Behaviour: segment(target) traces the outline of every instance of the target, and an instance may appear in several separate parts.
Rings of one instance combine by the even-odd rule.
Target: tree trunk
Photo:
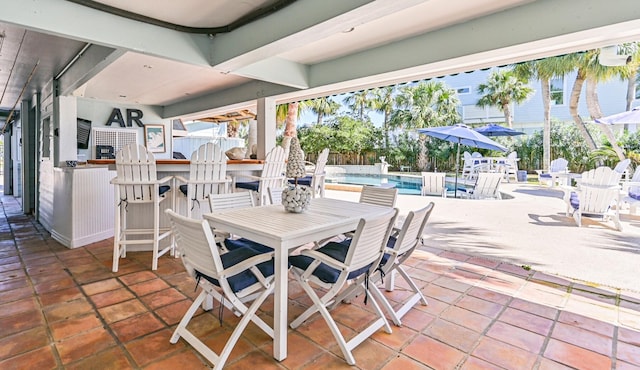
[[[634,74],[628,78],[627,83],[626,106],[626,110],[628,111],[632,109],[632,104],[635,99],[635,86],[637,77],[637,73],[632,73]],[[628,131],[629,129],[629,125],[625,123],[624,127],[624,131]]]
[[[596,148],[595,142],[588,131],[583,121],[578,112],[578,105],[581,92],[585,80],[584,76],[584,72],[581,70],[579,70],[574,83],[570,98],[569,107],[570,113],[579,131],[583,137],[586,143],[590,150],[595,150]]]
[[[425,135],[420,135],[419,142],[419,153],[417,163],[417,165],[420,171],[426,171],[426,167],[428,163],[427,149],[426,144],[426,139]]]
[[[297,137],[297,128],[296,128],[298,113],[298,108],[299,102],[295,102],[293,103],[289,103],[288,106],[287,115],[285,124],[285,128],[283,136],[288,137]]]
[[[502,106],[505,118],[505,121],[510,129],[514,128],[513,127],[512,124],[512,117],[509,103],[505,104],[502,105]]]
[[[385,109],[384,116],[383,126],[384,138],[384,146],[385,152],[388,150],[389,146],[389,111]]]
[[[547,77],[541,80],[541,91],[543,103],[544,116],[543,133],[543,164],[542,168],[546,171],[548,171],[550,166],[551,158],[551,126],[550,103],[550,81]]]
[[[595,120],[602,117],[602,113],[600,109],[599,102],[597,94],[597,82],[591,79],[587,79],[586,93],[586,97],[587,105],[591,118]],[[624,152],[617,143],[615,136],[613,132],[610,127],[606,124],[600,124],[599,126],[602,131],[610,142],[612,148],[615,152],[620,160],[626,159]]]

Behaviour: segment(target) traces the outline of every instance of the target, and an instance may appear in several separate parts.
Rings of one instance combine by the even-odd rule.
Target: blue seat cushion
[[[310,176],[307,176],[300,178],[297,179],[297,184],[300,185],[311,186],[312,178],[312,176],[308,175]],[[288,182],[292,184],[295,184],[295,179],[289,179]]]
[[[633,199],[638,200],[640,200],[640,190],[636,192],[630,190],[628,193],[628,196]]]
[[[551,174],[547,173],[543,173],[545,174],[540,174],[539,177],[542,178],[550,178],[552,177]]]
[[[571,192],[570,199],[570,204],[573,209],[579,209],[579,201],[578,194],[575,192]]]
[[[336,242],[330,242],[317,250],[317,251],[343,263],[349,248],[344,244]],[[340,274],[340,270],[331,267],[323,263],[322,263],[314,270],[313,275],[315,276],[323,282],[331,284],[336,282]],[[289,256],[289,262],[290,264],[303,270],[307,269],[314,259],[308,256],[302,255],[297,255],[295,256]],[[353,279],[367,272],[371,265],[349,272],[348,279]]]
[[[226,269],[254,256],[264,254],[251,248],[241,248],[222,254],[221,256],[222,266]],[[233,292],[237,292],[250,286],[258,282],[258,280],[254,274],[248,269],[228,278],[227,280]],[[260,272],[266,277],[272,276],[274,273],[274,264],[272,260],[261,263],[256,265]],[[201,277],[215,285],[220,286],[219,281],[216,279],[202,273],[196,270],[196,278]]]
[[[171,187],[168,185],[161,185],[163,186],[159,186],[159,195],[161,196],[165,194],[166,192],[170,191]]]
[[[255,181],[251,182],[237,182],[235,185],[236,188],[240,188],[250,190],[256,191],[257,193],[259,186],[259,181]]]
[[[243,248],[249,248],[257,251],[261,253],[265,253],[272,252],[273,248],[264,245],[245,238],[241,238],[237,239],[225,239],[224,244],[227,248],[230,251]]]
[[[186,185],[180,185],[179,187],[179,191],[185,195],[186,197],[187,195],[188,189],[188,185],[184,184]]]

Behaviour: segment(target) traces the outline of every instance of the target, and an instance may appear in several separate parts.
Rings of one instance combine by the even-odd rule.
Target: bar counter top
[[[161,165],[170,164],[181,164],[190,165],[190,159],[157,159],[155,164],[163,164]],[[227,160],[227,165],[246,164],[263,164],[265,160],[247,159],[243,159],[241,160]],[[115,159],[93,159],[91,160],[87,160],[87,164],[102,165],[115,165]]]

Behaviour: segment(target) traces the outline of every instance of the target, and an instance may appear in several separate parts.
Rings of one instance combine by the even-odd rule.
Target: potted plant
[[[310,188],[308,186],[298,185],[298,178],[304,177],[306,174],[304,156],[297,138],[293,137],[290,142],[290,146],[287,164],[286,177],[294,179],[294,183],[287,186],[282,193],[282,203],[286,211],[297,213],[303,212],[308,206],[310,202],[312,193]]]

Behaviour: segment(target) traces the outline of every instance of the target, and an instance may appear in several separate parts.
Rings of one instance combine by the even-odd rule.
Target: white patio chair
[[[423,306],[428,304],[426,299],[416,284],[402,266],[421,242],[425,227],[435,204],[431,201],[427,206],[419,210],[409,212],[404,221],[402,228],[396,231],[389,239],[379,267],[369,278],[371,283],[382,283],[384,277],[389,290],[393,290],[393,273],[397,271],[409,286],[410,294],[399,308],[394,308],[386,298],[382,295],[381,303],[396,326],[401,326],[401,319],[416,303],[421,302]],[[363,292],[361,284],[352,284],[337,297],[332,308],[344,300],[350,301]],[[365,278],[361,275],[360,280]]]
[[[189,175],[188,180],[181,176],[175,176],[177,182],[182,183],[178,188],[183,199],[187,202],[186,207],[186,211],[187,217],[192,217],[192,212],[197,204],[200,216],[203,213],[202,208],[202,203],[208,203],[207,200],[210,194],[227,193],[230,191],[231,177],[227,176],[226,172],[227,164],[227,159],[222,149],[213,143],[208,143],[200,146],[197,150],[193,152],[190,160]]]
[[[238,192],[236,193],[214,194],[209,195],[209,204],[212,212],[216,212],[228,209],[255,207],[255,198],[251,192]],[[228,232],[218,229],[214,230],[215,240],[223,251],[233,250],[245,247],[250,247],[259,251],[272,251],[272,248],[267,247],[259,243],[254,242],[244,238],[236,238]]]
[[[463,197],[474,199],[484,199],[488,198],[501,199],[501,194],[499,190],[500,183],[503,177],[502,173],[479,172],[475,184],[473,187],[462,192]]]
[[[580,227],[582,224],[582,217],[597,217],[605,221],[612,220],[617,230],[621,231],[622,229],[619,218],[620,198],[620,186],[619,184],[620,174],[608,167],[603,166],[586,172],[583,172],[579,182],[579,186],[575,188],[565,187],[564,200],[566,204],[566,214],[569,218],[572,214],[576,224]]]
[[[221,255],[215,243],[212,230],[206,220],[196,220],[181,216],[171,210],[167,210],[183,263],[188,273],[195,281],[196,288],[200,285],[201,291],[184,315],[170,339],[170,343],[175,344],[181,337],[213,365],[215,369],[222,369],[237,341],[249,322],[253,322],[270,337],[274,337],[274,330],[255,313],[274,288],[273,281],[273,253],[262,253],[249,248],[238,249]],[[205,303],[204,309],[211,309],[213,305],[207,305],[206,301],[213,298],[235,315],[241,317],[221,351],[216,353],[197,337],[197,333],[189,330],[187,326],[201,304]],[[222,322],[222,308],[218,318]]]
[[[325,168],[328,158],[330,150],[329,148],[324,148],[320,153],[315,164],[308,163],[313,166],[313,171],[306,176],[297,180],[298,185],[305,185],[310,187],[312,192],[312,197],[324,197],[325,192],[324,189],[326,174]],[[289,182],[294,183],[294,179],[290,179]]]
[[[348,247],[341,243],[331,242],[321,248],[312,250],[304,250],[298,255],[289,257],[289,261],[292,266],[293,275],[312,301],[312,306],[291,322],[290,327],[295,329],[314,314],[319,311],[329,327],[349,365],[355,365],[355,359],[350,351],[356,347],[383,326],[387,333],[391,333],[391,328],[384,315],[377,301],[382,295],[373,284],[364,284],[365,279],[358,279],[364,275],[372,275],[380,262],[397,214],[397,209],[390,208],[384,215],[367,220],[361,219],[351,243]],[[365,303],[371,303],[377,319],[361,330],[347,342],[327,308],[333,301],[335,297],[345,285],[350,283],[360,285],[367,297],[370,292],[376,299],[365,300]],[[324,293],[321,298],[313,287],[320,287]]]
[[[629,207],[629,212],[632,214],[636,214],[638,205],[640,205],[640,169],[637,167],[634,172],[632,177],[629,181],[625,181],[621,182],[622,187],[621,192],[621,202]]]
[[[620,174],[620,178],[624,177],[625,180],[628,180],[630,176],[629,175],[629,168],[631,161],[629,158],[623,160],[618,162],[616,166],[614,167],[614,171]]]
[[[461,176],[464,179],[468,179],[470,178],[473,165],[473,159],[470,153],[466,151],[463,154],[463,167],[462,171]]]
[[[160,203],[170,199],[172,204],[169,208],[174,208],[173,197],[167,195],[171,190],[171,186],[167,184],[173,179],[172,175],[157,180],[156,161],[154,155],[143,146],[133,143],[125,146],[117,153],[115,161],[117,176],[110,181],[114,185],[115,197],[114,246],[112,268],[112,272],[117,272],[119,267],[119,258],[126,258],[127,245],[152,244],[152,270],[157,270],[159,257],[169,252],[173,253],[173,242],[169,240],[169,245],[160,250],[160,242],[172,235],[169,227],[161,228],[160,223]],[[146,206],[151,208],[149,212],[151,227],[148,227],[149,220],[127,220],[128,206]]]
[[[268,188],[279,188],[284,187],[286,179],[285,174],[286,170],[285,151],[282,147],[276,146],[268,153],[265,159],[262,171],[260,176],[240,175],[240,177],[253,179],[256,181],[244,182],[235,182],[235,188],[238,188],[253,191],[257,194],[257,205],[269,205]]]
[[[421,196],[432,195],[446,197],[447,194],[445,184],[445,172],[438,173],[426,172],[421,172],[422,181],[421,190]]]
[[[517,157],[518,153],[514,151],[514,152],[509,153],[506,158],[506,168],[505,177],[507,181],[507,182],[511,182],[512,177],[515,183],[517,180],[518,164],[519,158]]]
[[[541,185],[544,181],[550,186],[555,186],[558,180],[558,175],[562,174],[566,174],[568,171],[568,161],[563,158],[558,158],[550,162],[550,166],[548,171],[540,170],[535,170],[538,175],[539,182]]]

